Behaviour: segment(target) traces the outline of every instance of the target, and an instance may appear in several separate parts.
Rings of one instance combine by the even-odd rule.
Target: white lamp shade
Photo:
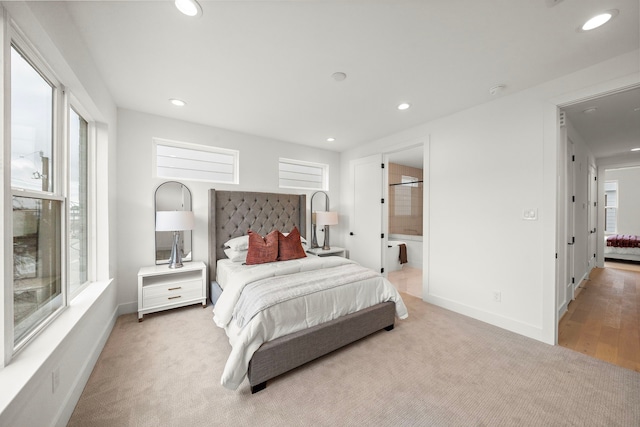
[[[195,221],[193,211],[158,211],[156,214],[156,231],[172,231],[193,230]]]
[[[317,225],[338,225],[338,213],[329,211],[318,211],[314,214],[316,214],[316,221]]]

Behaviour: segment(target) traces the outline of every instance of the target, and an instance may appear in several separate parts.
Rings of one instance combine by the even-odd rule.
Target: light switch
[[[527,220],[537,220],[537,209],[533,208],[531,209],[524,209],[522,219]]]

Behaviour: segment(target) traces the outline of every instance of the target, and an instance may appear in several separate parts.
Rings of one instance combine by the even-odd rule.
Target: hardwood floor
[[[569,304],[568,311],[561,320],[559,326],[558,344],[619,366],[640,372],[640,266],[631,264],[606,263],[604,268],[593,268],[589,280],[583,281],[580,286],[581,290],[576,299]]]
[[[402,269],[388,273],[388,280],[395,286],[398,291],[408,293],[408,294],[422,299],[422,270],[417,268],[410,267],[406,264]]]

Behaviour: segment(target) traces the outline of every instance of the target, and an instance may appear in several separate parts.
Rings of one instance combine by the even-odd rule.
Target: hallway
[[[596,268],[591,272],[590,279],[582,282],[576,299],[569,304],[568,311],[560,321],[558,335],[558,345],[578,351],[613,364],[640,372],[640,266],[632,264],[607,263],[605,268]]]

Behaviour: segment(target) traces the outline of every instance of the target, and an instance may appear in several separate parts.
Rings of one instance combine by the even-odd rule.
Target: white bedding
[[[396,316],[404,320],[409,314],[399,294],[392,284],[378,274],[372,278],[349,283],[320,292],[313,293],[300,298],[285,301],[260,312],[241,328],[233,319],[233,313],[244,286],[257,280],[277,276],[338,266],[355,262],[341,257],[309,257],[301,259],[249,266],[238,265],[234,266],[224,265],[222,275],[218,273],[218,279],[223,280],[223,291],[214,308],[214,322],[220,327],[225,329],[232,347],[221,380],[222,385],[230,389],[236,389],[242,382],[246,376],[248,364],[253,354],[263,343],[294,332],[314,326],[386,301],[394,301],[396,305]],[[221,261],[217,264],[229,264]]]
[[[604,242],[604,257],[610,259],[616,259],[627,260],[640,261],[640,248],[621,247],[607,246],[607,237],[610,237],[605,235]]]
[[[604,251],[605,255],[608,254],[612,254],[633,255],[640,255],[640,248],[617,247],[606,246],[605,245]]]

